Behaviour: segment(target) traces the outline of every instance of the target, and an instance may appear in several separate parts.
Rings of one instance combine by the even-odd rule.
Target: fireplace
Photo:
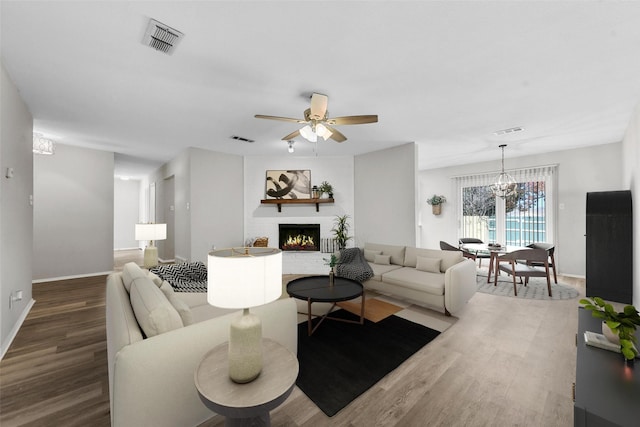
[[[320,224],[279,224],[279,248],[283,251],[320,251]]]

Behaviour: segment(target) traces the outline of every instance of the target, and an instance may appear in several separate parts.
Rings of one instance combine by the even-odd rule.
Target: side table
[[[263,339],[263,368],[258,378],[249,383],[243,384],[234,383],[228,376],[228,343],[221,344],[207,353],[196,369],[194,376],[195,384],[202,402],[211,410],[226,417],[225,426],[270,426],[270,416],[269,411],[277,407],[286,400],[292,391],[298,374],[298,362],[296,356],[283,346],[269,339]]]

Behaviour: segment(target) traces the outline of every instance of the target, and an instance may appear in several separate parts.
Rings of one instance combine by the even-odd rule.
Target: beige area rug
[[[402,310],[402,307],[377,299],[366,299],[364,316],[366,319],[376,323]],[[341,308],[359,316],[361,312],[361,303],[358,301],[344,301],[336,304]]]

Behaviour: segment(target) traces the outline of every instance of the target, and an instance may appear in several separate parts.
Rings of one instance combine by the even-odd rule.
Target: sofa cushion
[[[405,246],[392,245],[371,243],[365,243],[364,248],[365,250],[369,250],[380,251],[385,255],[390,255],[390,260],[391,264],[402,265],[404,261],[405,255]]]
[[[404,267],[383,274],[382,278],[383,282],[439,296],[444,295],[444,291],[445,275],[441,273],[431,273],[417,270],[416,268]]]
[[[374,275],[368,280],[373,280],[382,281],[382,275],[390,271],[402,268],[401,266],[395,265],[385,265],[372,263],[370,262],[369,264],[373,271]]]
[[[439,258],[430,258],[419,256],[418,255],[416,269],[420,271],[435,273],[440,273],[441,259]]]
[[[122,278],[126,291],[130,293],[131,285],[135,279],[140,278],[146,278],[148,274],[134,262],[129,262],[124,265],[122,273]]]
[[[366,261],[370,262],[374,262],[375,258],[376,254],[377,255],[383,254],[381,250],[369,250],[365,249],[364,252],[364,257]]]
[[[130,301],[137,321],[147,337],[150,337],[183,327],[183,323],[179,314],[176,309],[172,306],[162,291],[146,276],[137,278],[131,283],[130,294]]]
[[[184,326],[190,325],[194,323],[194,317],[190,308],[182,299],[179,299],[173,290],[172,286],[168,282],[164,281],[160,287],[160,289],[168,300],[170,304],[174,307],[180,316],[181,319]]]
[[[149,271],[147,274],[147,275],[160,289],[164,281],[163,280],[163,279],[158,276],[154,273]]]
[[[462,252],[458,251],[445,251],[433,249],[428,249],[411,247],[407,247],[405,252],[404,265],[406,267],[416,267],[417,263],[417,256],[420,256],[428,258],[438,258],[442,260],[440,268],[440,271],[444,273],[447,269],[463,260]]]
[[[390,260],[391,256],[390,255],[376,254],[374,258],[374,263],[376,264],[385,265],[389,265],[391,264]]]

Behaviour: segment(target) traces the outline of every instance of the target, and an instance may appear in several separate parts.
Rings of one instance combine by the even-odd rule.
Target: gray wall
[[[0,65],[0,161],[1,168],[0,185],[0,281],[0,358],[4,355],[33,303],[32,298],[32,238],[33,210],[28,199],[33,191],[33,162],[32,143],[33,119],[26,105],[21,98],[3,65]],[[23,299],[9,307],[11,292],[23,291]],[[13,168],[15,175],[11,178],[6,178],[6,172],[9,167]]]
[[[188,148],[149,177],[149,184],[155,182],[158,204],[166,203],[163,185],[165,179],[173,176],[174,204],[174,251],[176,260],[197,261],[205,261],[213,243],[220,247],[241,245],[243,241],[243,229],[244,217],[243,202],[244,188],[242,156],[232,155],[194,148]],[[161,240],[157,243],[160,258],[164,259],[169,251]],[[157,206],[157,222],[164,222],[162,210]]]
[[[34,219],[33,223],[34,245],[33,279],[40,280],[109,272],[113,269],[114,215],[114,153],[71,146],[58,143],[54,156],[34,156]]]
[[[509,169],[558,164],[557,189],[557,206],[560,206],[555,216],[557,252],[556,259],[559,271],[564,274],[580,276],[585,276],[585,261],[586,193],[593,191],[619,190],[623,188],[621,173],[622,148],[620,142],[579,149],[505,159],[505,167]],[[420,218],[421,240],[424,247],[438,248],[440,240],[456,244],[458,237],[457,206],[455,184],[451,177],[478,173],[497,172],[500,166],[498,157],[496,162],[488,162],[445,168],[420,171]],[[431,215],[431,208],[425,200],[434,193],[446,195],[447,199],[440,216]]]
[[[192,148],[190,152],[191,158],[191,227],[193,231],[191,239],[191,260],[207,262],[207,255],[214,243],[218,248],[243,246],[244,226],[244,172],[242,156],[233,155]]]
[[[633,114],[623,142],[623,189],[630,189],[632,193],[633,209],[634,244],[633,249],[634,253],[633,272],[634,281],[633,296],[633,304],[636,308],[640,308],[640,104]]]
[[[413,143],[356,156],[354,160],[354,222],[357,229],[356,245],[362,247],[365,242],[371,242],[415,246],[417,242],[417,214],[416,210],[417,184],[417,146]]]
[[[114,249],[130,249],[139,247],[139,242],[135,240],[135,224],[139,222],[140,216],[139,208],[141,193],[141,184],[140,180],[123,180],[115,177],[114,182]]]

